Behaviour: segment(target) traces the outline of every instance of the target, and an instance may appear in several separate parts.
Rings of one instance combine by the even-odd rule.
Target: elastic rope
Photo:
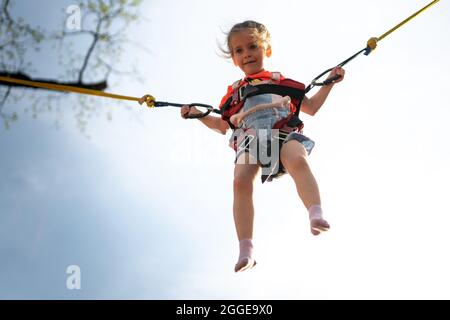
[[[341,76],[335,76],[326,80],[322,82],[315,82],[324,75],[332,70],[337,67],[341,67],[348,63],[363,52],[365,55],[369,55],[377,46],[377,43],[392,33],[411,20],[430,7],[441,0],[435,0],[430,3],[413,14],[389,30],[383,34],[379,37],[374,37],[370,38],[367,42],[367,46],[363,49],[359,51],[342,62],[334,67],[328,69],[320,74],[312,80],[305,90],[305,92],[310,91],[313,87],[318,86],[323,86],[332,83]]]
[[[115,99],[135,101],[139,101],[140,98],[129,96],[115,94],[111,93],[107,93],[102,91],[90,89],[64,85],[55,84],[51,83],[41,82],[32,81],[0,76],[0,81],[11,83],[19,84],[27,86],[59,91],[76,93],[106,97]]]
[[[435,0],[430,3],[407,18],[388,31],[384,33],[384,34],[377,38],[377,41],[380,41],[387,36],[405,24],[430,7],[440,1],[441,0]]]

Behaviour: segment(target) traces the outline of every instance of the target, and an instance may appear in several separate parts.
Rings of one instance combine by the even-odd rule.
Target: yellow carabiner
[[[151,95],[149,95],[147,96],[145,101],[148,107],[151,108],[155,107],[155,105],[156,99]]]
[[[371,52],[373,49],[374,51],[377,46],[378,39],[377,37],[374,37],[370,38],[367,42],[367,47],[370,48]]]

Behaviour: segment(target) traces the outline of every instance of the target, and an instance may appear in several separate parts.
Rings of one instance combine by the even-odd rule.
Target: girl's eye
[[[235,53],[238,54],[242,53],[243,50],[240,48],[239,48],[235,50]]]
[[[258,48],[258,46],[255,42],[255,44],[251,44],[250,46],[250,50],[251,48],[253,50]]]

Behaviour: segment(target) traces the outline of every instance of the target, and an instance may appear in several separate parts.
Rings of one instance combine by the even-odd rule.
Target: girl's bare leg
[[[317,183],[311,171],[307,161],[307,152],[302,144],[295,140],[291,140],[284,144],[282,148],[280,157],[283,165],[291,176],[295,182],[298,194],[307,209],[308,209],[310,218],[311,231],[314,235],[318,235],[322,231],[326,231],[330,228],[328,222],[323,219],[322,214],[320,194]]]
[[[253,246],[252,242],[253,234],[254,206],[253,208],[253,183],[260,167],[256,164],[249,164],[250,155],[247,153],[243,153],[237,160],[234,172],[234,179],[233,186],[234,196],[233,211],[236,230],[240,246],[240,252],[238,261],[235,267],[235,272],[243,271],[252,268],[256,263],[252,256]]]

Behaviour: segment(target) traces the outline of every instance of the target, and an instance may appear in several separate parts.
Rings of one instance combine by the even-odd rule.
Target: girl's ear
[[[273,54],[272,53],[271,45],[269,44],[266,49],[266,53],[265,51],[266,57],[270,58],[269,57]]]

